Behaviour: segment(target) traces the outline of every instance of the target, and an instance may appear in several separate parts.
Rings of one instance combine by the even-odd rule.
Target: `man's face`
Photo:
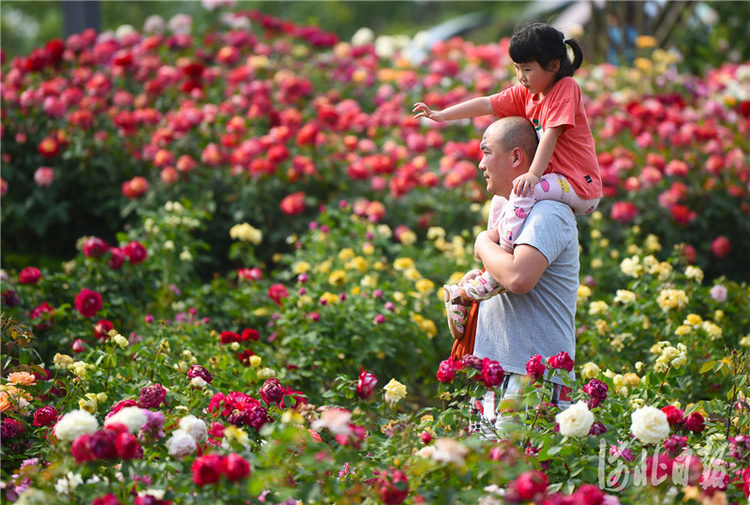
[[[486,183],[486,187],[487,191],[493,194],[501,196],[508,197],[512,186],[512,175],[510,165],[511,158],[510,153],[505,151],[497,140],[493,135],[493,128],[491,127],[486,130],[481,142],[480,146],[483,156],[479,164],[479,168],[483,173]]]

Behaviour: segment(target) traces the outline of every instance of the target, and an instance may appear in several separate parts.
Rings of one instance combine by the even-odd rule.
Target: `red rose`
[[[193,481],[196,485],[201,486],[217,483],[220,479],[225,467],[225,458],[217,455],[206,455],[195,460],[192,465]]]
[[[676,425],[682,423],[684,420],[684,411],[673,406],[669,405],[660,409],[667,415],[667,419],[670,426]]]
[[[430,443],[431,442],[433,438],[431,434],[427,431],[424,431],[420,433],[420,438],[422,442],[426,445]]]
[[[590,484],[582,484],[576,491],[573,496],[575,497],[575,503],[578,505],[602,505],[604,502],[604,494],[598,486]]]
[[[639,213],[638,208],[632,202],[622,201],[618,201],[613,204],[610,215],[613,220],[623,222],[631,222]]]
[[[438,369],[437,374],[437,378],[440,382],[444,382],[449,383],[455,378],[455,371],[461,369],[462,365],[461,361],[451,357],[450,358],[441,362]]]
[[[41,273],[39,269],[35,267],[24,267],[19,274],[19,282],[22,284],[34,284],[38,283],[41,278]]]
[[[376,482],[376,488],[379,498],[387,505],[399,505],[405,501],[409,494],[408,480],[405,473],[400,470],[394,470],[391,466],[391,473],[385,471],[381,472]]]
[[[282,284],[275,284],[269,287],[268,296],[276,303],[280,306],[282,305],[282,300],[290,295],[288,291]]]
[[[52,158],[58,155],[60,150],[60,144],[55,138],[51,137],[46,137],[42,139],[38,145],[38,152],[45,158]]]
[[[499,386],[502,382],[504,377],[504,370],[497,361],[490,360],[489,358],[484,358],[482,364],[482,369],[479,377],[487,388],[491,388]]]
[[[539,471],[527,471],[522,474],[514,481],[509,484],[508,494],[512,497],[518,497],[519,501],[534,500],[534,501],[543,496],[546,491],[548,484],[548,480],[545,474]]]
[[[225,474],[229,480],[234,481],[248,477],[251,473],[250,464],[245,458],[235,453],[231,453],[226,457],[225,464]]]
[[[304,212],[305,208],[305,204],[304,199],[305,195],[304,192],[297,192],[284,197],[280,204],[280,207],[283,213],[287,215],[298,215]]]
[[[86,461],[91,461],[94,459],[89,446],[91,435],[87,433],[81,435],[74,440],[71,446],[71,453],[79,464]]]
[[[722,258],[728,256],[731,251],[731,243],[728,237],[722,235],[717,237],[711,244],[711,250],[713,255],[718,258]]]
[[[83,252],[86,257],[91,257],[98,258],[102,256],[109,250],[109,246],[105,241],[100,238],[96,237],[91,237],[86,240],[83,248]]]
[[[138,198],[147,192],[149,188],[148,180],[141,176],[137,176],[124,182],[122,186],[122,193],[128,198],[132,200]]]
[[[48,426],[55,423],[57,419],[58,413],[56,409],[52,406],[45,406],[38,409],[34,412],[33,419],[33,426]]]
[[[563,351],[558,354],[558,355],[550,357],[547,360],[548,364],[554,369],[563,369],[569,372],[574,368],[574,362],[567,352]]]
[[[147,257],[147,251],[144,245],[136,241],[131,241],[123,248],[125,255],[128,257],[131,264],[139,264],[143,262]]]
[[[683,225],[686,225],[693,221],[697,217],[697,213],[686,206],[679,204],[675,204],[671,209],[671,214],[676,223]]]
[[[547,368],[543,362],[543,359],[541,355],[533,355],[528,361],[526,365],[527,374],[537,380],[541,379],[546,371]]]
[[[75,298],[75,307],[81,315],[87,318],[94,317],[102,307],[102,300],[101,296],[98,292],[83,288],[79,294]]]
[[[705,428],[705,422],[703,417],[699,412],[694,412],[689,415],[685,421],[685,425],[691,432],[696,433],[701,433]]]
[[[366,399],[371,396],[378,381],[376,376],[370,372],[366,372],[362,366],[360,372],[356,390],[358,395],[362,399]]]

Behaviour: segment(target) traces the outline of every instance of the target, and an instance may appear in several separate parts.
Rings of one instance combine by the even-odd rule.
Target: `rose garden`
[[[514,83],[506,41],[480,46],[458,38],[436,44],[421,65],[404,58],[398,41],[342,41],[324,30],[251,11],[232,14],[209,12],[200,28],[188,16],[150,20],[141,28],[99,33],[89,30],[2,62],[2,379],[2,498],[9,503],[152,504],[363,504],[746,504],[750,495],[750,155],[750,63],[724,65],[699,76],[679,71],[679,54],[655,49],[642,37],[633,67],[585,64],[575,76],[584,92],[606,193],[596,214],[578,219],[581,258],[576,356],[528,357],[529,394],[509,438],[491,443],[468,434],[468,392],[497,387],[504,373],[495,361],[449,358],[451,343],[439,287],[476,266],[472,241],[486,223],[488,197],[477,168],[481,133],[493,118],[439,124],[412,119],[411,104],[423,99],[440,108]],[[557,369],[574,370],[573,406],[559,413],[540,382]]]

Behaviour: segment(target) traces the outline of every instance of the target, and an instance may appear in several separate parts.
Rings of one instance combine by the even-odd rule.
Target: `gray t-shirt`
[[[524,294],[502,293],[482,302],[479,309],[474,354],[480,358],[488,357],[499,362],[505,371],[520,374],[526,374],[526,364],[531,356],[541,354],[546,359],[564,350],[575,360],[575,315],[579,282],[579,251],[577,227],[575,217],[569,206],[556,201],[538,201],[529,214],[514,246],[526,244],[538,249],[548,259],[548,266],[535,287],[529,292]],[[552,382],[563,383],[559,378]]]

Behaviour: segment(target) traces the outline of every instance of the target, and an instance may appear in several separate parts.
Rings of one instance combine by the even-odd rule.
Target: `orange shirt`
[[[525,117],[533,123],[539,136],[548,128],[564,125],[566,129],[558,139],[550,162],[544,173],[557,173],[565,176],[579,197],[586,199],[598,198],[602,196],[602,186],[598,162],[593,139],[584,107],[580,87],[572,77],[564,77],[554,84],[549,93],[542,99],[539,94],[532,94],[523,85],[516,85],[490,97],[493,109],[498,117],[515,116]]]

